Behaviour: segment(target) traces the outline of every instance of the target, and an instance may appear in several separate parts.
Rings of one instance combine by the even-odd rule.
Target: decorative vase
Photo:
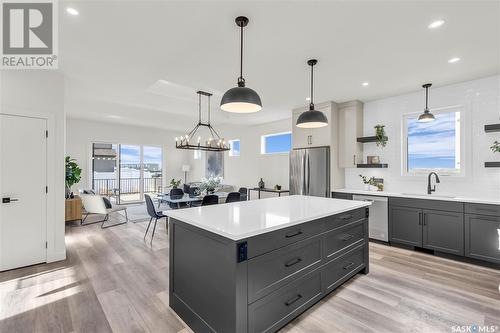
[[[73,192],[71,192],[69,196],[70,199],[74,199],[75,196]]]
[[[262,189],[265,187],[265,182],[264,184],[263,178],[261,178],[258,184],[259,188]]]
[[[280,186],[282,185],[275,185],[275,189],[278,191],[280,191],[282,187]]]
[[[71,192],[70,187],[66,186],[65,191],[65,198],[68,199],[70,198],[70,194]]]

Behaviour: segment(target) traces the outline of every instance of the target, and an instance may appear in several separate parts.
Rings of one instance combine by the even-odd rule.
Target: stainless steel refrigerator
[[[293,149],[290,153],[290,180],[289,182],[290,194],[315,196],[324,197],[330,197],[330,147],[318,147],[314,148]]]

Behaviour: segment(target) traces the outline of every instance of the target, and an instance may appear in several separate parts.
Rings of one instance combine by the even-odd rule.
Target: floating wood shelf
[[[500,162],[485,162],[485,167],[489,168],[500,167]]]
[[[378,141],[376,136],[370,136],[368,137],[359,137],[357,138],[357,142],[362,143],[369,143]],[[388,140],[388,137],[383,137],[387,140]]]
[[[380,164],[357,164],[357,168],[388,168],[388,164],[382,163],[378,163]]]
[[[500,132],[500,124],[491,124],[489,125],[485,125],[485,132]]]

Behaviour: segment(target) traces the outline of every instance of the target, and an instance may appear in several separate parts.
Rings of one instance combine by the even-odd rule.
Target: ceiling
[[[315,102],[333,100],[339,102],[356,99],[367,101],[419,90],[421,85],[427,81],[439,86],[499,73],[500,45],[499,1],[348,1],[316,2],[280,1],[276,2],[142,1],[61,1],[61,47],[60,66],[66,77],[66,104],[69,117],[183,130],[194,125],[198,115],[196,90],[212,91],[212,121],[219,123],[252,125],[289,118],[291,109],[308,103],[305,98],[309,96],[309,70],[306,59],[317,58],[319,62],[315,69]],[[248,86],[258,92],[263,102],[263,111],[253,114],[227,114],[218,107],[223,92],[236,85],[239,67],[239,31],[233,20],[238,15],[249,16],[250,22],[245,31],[244,74]],[[428,29],[428,25],[436,19],[444,19],[446,24],[436,29]],[[79,10],[79,15],[73,16],[64,11],[68,6]],[[461,57],[460,61],[453,64],[447,63],[451,57]],[[369,82],[369,86],[362,86],[362,82]]]

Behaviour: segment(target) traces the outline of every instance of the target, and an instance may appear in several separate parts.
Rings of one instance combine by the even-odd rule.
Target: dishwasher
[[[372,204],[369,208],[369,238],[373,239],[388,242],[388,198],[379,196],[359,195],[353,195],[353,200],[364,201],[371,202]]]

